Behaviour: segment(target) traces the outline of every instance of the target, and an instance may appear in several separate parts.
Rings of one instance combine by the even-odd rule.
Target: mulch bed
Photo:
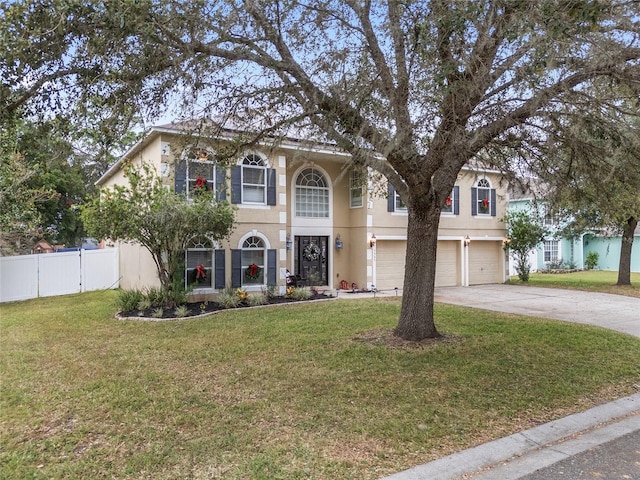
[[[167,309],[163,309],[163,315],[160,317],[154,317],[154,312],[158,307],[153,307],[149,309],[139,310],[138,309],[118,312],[117,317],[121,319],[125,318],[129,319],[162,320],[188,318],[230,309],[225,308],[215,301],[207,301],[205,302],[195,302],[185,304],[187,308],[188,312],[185,316],[175,316],[175,308]],[[271,305],[295,303],[308,301],[329,299],[333,297],[322,294],[315,294],[305,300],[298,300],[281,296],[269,298],[265,305]],[[243,301],[233,308],[249,308],[253,306]]]

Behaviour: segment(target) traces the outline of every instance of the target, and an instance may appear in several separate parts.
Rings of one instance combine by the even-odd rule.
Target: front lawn
[[[631,273],[631,286],[616,286],[618,271],[589,270],[570,273],[551,274],[549,273],[531,273],[529,282],[524,283],[519,280],[517,276],[511,277],[510,282],[516,284],[544,287],[562,288],[592,291],[636,297],[640,298],[640,273],[634,272]]]
[[[227,311],[205,318],[156,323],[114,320],[116,292],[108,291],[0,305],[0,366],[2,374],[0,409],[0,478],[237,479],[373,479],[629,394],[640,381],[640,339],[597,328],[444,305],[436,306],[438,327],[447,336],[441,341],[415,348],[393,348],[355,339],[372,331],[394,327],[400,309],[399,299],[331,300],[320,303]]]

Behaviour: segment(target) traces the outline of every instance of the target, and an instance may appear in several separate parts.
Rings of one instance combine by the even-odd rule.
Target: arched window
[[[192,240],[185,252],[185,284],[186,288],[192,287],[196,289],[201,288],[213,288],[213,271],[214,249],[213,243],[206,237]]]
[[[241,264],[242,272],[242,285],[265,285],[265,269],[266,249],[264,241],[260,237],[254,236],[250,236],[242,244]]]
[[[490,182],[486,178],[482,178],[477,181],[475,192],[476,190],[476,211],[478,215],[491,215],[493,210],[492,201],[492,191]]]
[[[299,217],[326,218],[329,217],[329,192],[328,183],[324,175],[319,171],[312,167],[306,169],[301,172],[296,179],[295,186],[295,214]]]
[[[242,162],[242,203],[258,203],[262,204],[266,203],[266,172],[267,166],[265,160],[257,154],[250,154],[245,156]]]
[[[192,150],[186,164],[187,190],[187,197],[190,198],[202,191],[213,191],[215,187],[215,175],[216,173],[215,162],[213,161],[214,155],[207,150],[201,148],[197,148]]]

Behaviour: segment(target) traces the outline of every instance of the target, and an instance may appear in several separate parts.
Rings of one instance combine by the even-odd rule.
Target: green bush
[[[188,315],[189,311],[188,307],[185,305],[179,305],[174,311],[175,316],[180,318],[184,317]]]
[[[233,308],[237,307],[241,300],[238,296],[236,289],[230,287],[226,287],[223,291],[219,293],[216,300],[224,308]]]
[[[162,318],[164,314],[164,312],[162,308],[156,308],[152,313],[152,317],[155,318]]]
[[[310,288],[306,287],[299,287],[294,289],[292,297],[296,300],[306,300],[310,298],[312,294]]]
[[[599,254],[596,252],[592,251],[587,254],[585,261],[585,268],[589,270],[591,270],[597,267],[599,259]]]
[[[266,304],[268,301],[268,297],[261,293],[257,293],[250,295],[247,299],[247,303],[251,306],[255,306],[262,305]]]
[[[120,292],[116,300],[116,304],[117,308],[121,311],[129,311],[137,309],[138,305],[145,297],[142,291],[138,290],[124,290]]]
[[[139,301],[136,307],[139,310],[147,310],[151,308],[152,304],[151,300],[148,298],[143,298],[143,299]]]

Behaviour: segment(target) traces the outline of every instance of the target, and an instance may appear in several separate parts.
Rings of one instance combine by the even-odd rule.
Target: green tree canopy
[[[163,188],[159,179],[147,164],[140,170],[127,163],[124,168],[125,174],[130,183],[126,186],[115,186],[103,190],[100,196],[85,205],[82,212],[82,218],[88,232],[97,238],[109,238],[115,241],[136,242],[148,250],[154,260],[162,287],[169,292],[177,293],[176,288],[183,273],[184,255],[190,241],[196,238],[207,238],[214,241],[220,240],[228,236],[233,230],[235,218],[235,209],[226,202],[216,201],[210,193],[204,191],[192,200],[187,200],[185,196],[176,194]]]
[[[47,108],[66,109],[79,104],[102,112],[100,118],[129,119],[133,107],[143,119],[166,113],[170,107],[187,118],[204,117],[233,120],[233,127],[248,133],[249,144],[264,136],[294,135],[331,142],[352,155],[353,162],[380,171],[394,186],[408,208],[407,250],[403,302],[396,333],[404,338],[417,340],[438,335],[433,316],[437,234],[441,210],[463,165],[473,159],[504,169],[511,167],[510,160],[519,155],[545,155],[547,134],[573,116],[582,116],[619,101],[619,90],[603,96],[585,88],[601,77],[627,84],[637,99],[640,50],[640,4],[623,0],[402,0],[318,0],[311,2],[272,0],[168,1],[22,1],[7,3],[0,27],[0,75],[7,80],[0,91],[7,110]]]
[[[529,281],[530,268],[528,260],[529,253],[543,241],[548,232],[542,225],[540,220],[533,212],[526,210],[509,211],[503,219],[507,227],[507,241],[505,248],[512,252],[515,258],[516,264],[516,270],[520,279],[524,282]]]

